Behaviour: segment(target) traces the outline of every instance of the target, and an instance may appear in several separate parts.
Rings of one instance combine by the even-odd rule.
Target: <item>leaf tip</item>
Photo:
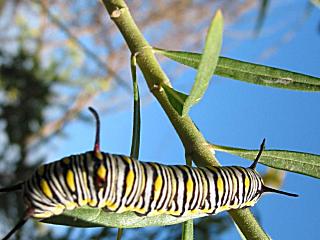
[[[222,10],[220,9],[219,9],[216,11],[215,18],[223,18]]]

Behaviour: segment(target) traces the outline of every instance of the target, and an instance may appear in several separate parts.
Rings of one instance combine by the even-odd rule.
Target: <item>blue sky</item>
[[[191,116],[207,140],[217,144],[248,148],[258,148],[263,138],[267,139],[266,148],[292,150],[320,154],[320,110],[319,106],[320,94],[316,93],[294,91],[258,86],[215,76],[208,89],[203,100],[191,110]],[[273,11],[273,6],[259,38],[248,38],[241,41],[228,37],[228,33],[238,29],[252,27],[255,19],[254,14],[243,17],[239,23],[225,30],[226,39],[223,46],[222,55],[241,60],[253,62],[286,69],[320,77],[319,68],[320,58],[319,9],[314,9],[310,16],[301,28],[297,30],[292,40],[280,46],[274,54],[267,58],[261,58],[262,52],[272,46],[289,30],[294,27],[296,19],[302,15],[301,9],[305,7],[306,1],[297,1],[297,4],[285,9],[289,12],[282,27],[281,6]],[[317,205],[320,198],[320,182],[316,179],[292,173],[287,173],[282,189],[299,194],[300,198],[292,198],[273,194],[265,195],[252,210],[259,215],[263,227],[273,239],[320,239],[319,217],[320,211]],[[155,100],[144,105],[142,109],[142,127],[140,160],[145,161],[154,161],[169,164],[184,164],[184,151],[179,139],[162,109]],[[132,114],[130,110],[102,116],[102,149],[107,152],[130,154]],[[94,124],[88,124],[75,121],[67,127],[68,138],[56,143],[56,149],[50,153],[50,159],[57,159],[72,153],[79,153],[92,148],[94,135]],[[195,70],[187,69],[178,79],[174,79],[174,86],[183,91],[189,91],[195,75]],[[217,154],[219,161],[224,165],[234,165],[249,166],[251,162],[226,154]],[[238,239],[237,230],[233,228],[221,239]],[[263,172],[266,168],[259,166],[258,171]],[[145,84],[140,74],[140,85]],[[279,31],[273,31],[273,27],[278,27]],[[174,72],[168,74],[174,77]]]

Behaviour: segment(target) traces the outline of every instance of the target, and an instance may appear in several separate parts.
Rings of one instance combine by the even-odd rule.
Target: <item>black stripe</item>
[[[224,206],[228,205],[229,207],[228,203],[230,199],[232,196],[232,176],[231,176],[229,171],[229,167],[223,167],[222,169],[221,167],[221,172],[225,175],[225,179],[224,192],[224,200],[223,204]]]
[[[142,210],[145,206],[146,191],[147,183],[147,171],[146,167],[144,163],[141,163],[142,169],[143,167],[143,172],[145,181],[144,188],[142,191],[141,195],[140,195],[142,198],[142,203],[141,208]],[[137,202],[138,205],[139,201],[139,199]]]
[[[85,200],[86,198],[85,194],[84,190],[85,191],[84,187],[86,187],[82,183],[81,179],[83,180],[82,176],[81,175],[80,160],[80,159],[79,155],[74,155],[74,175],[76,186],[76,191],[78,194],[79,197],[81,195],[82,200]],[[80,198],[79,199],[80,201]],[[80,202],[79,203],[80,205]]]
[[[153,180],[152,181],[151,191],[149,204],[146,214],[149,214],[151,211],[151,206],[153,202],[155,193],[155,185],[154,185],[156,180],[158,176],[157,170],[156,167],[152,166],[154,165],[150,163],[148,163],[152,171],[152,176],[149,177]],[[150,179],[149,180],[150,182]]]
[[[94,190],[91,185],[91,184],[93,181],[92,177],[94,177],[90,174],[90,170],[89,165],[91,165],[91,164],[88,160],[86,154],[82,154],[80,157],[80,161],[84,162],[83,163],[84,171],[86,173],[86,177],[87,187],[88,188],[87,191],[89,195],[88,197],[90,200],[94,199],[94,194],[95,194]]]
[[[131,158],[132,169],[134,174],[134,180],[133,178],[132,188],[128,195],[125,205],[126,207],[132,204],[135,199],[135,196],[133,195],[137,195],[137,191],[138,189],[137,185],[140,184],[139,181],[139,173],[137,167],[136,160],[135,160]],[[130,202],[128,202],[128,198],[129,199],[132,198]],[[135,189],[136,187],[136,191]]]
[[[219,194],[217,185],[218,179],[217,168],[215,167],[211,167],[213,168],[207,168],[211,173],[213,175],[213,179],[215,195],[215,199],[214,208],[211,203],[211,207],[212,211],[208,213],[210,214],[214,214],[216,210],[218,207],[219,198]]]
[[[118,159],[116,160],[121,160],[124,165],[125,165],[124,170],[124,177],[123,181],[124,181],[121,186],[122,186],[121,196],[116,196],[116,200],[115,203],[117,203],[119,198],[120,198],[119,204],[118,205],[114,211],[117,212],[120,208],[120,207],[125,205],[123,201],[124,201],[124,198],[127,187],[126,179],[129,171],[130,169],[130,165],[124,158],[124,156],[120,155],[118,155]],[[115,190],[116,192],[118,191],[116,190]],[[117,182],[119,182],[118,180]]]
[[[179,185],[180,185],[179,179],[177,173],[177,169],[174,168],[174,167],[168,166],[172,169],[173,177],[175,178],[176,184],[176,190],[175,194],[173,198],[173,200],[175,203],[175,207],[174,211],[178,211],[179,209],[177,198],[178,198]]]
[[[160,191],[160,195],[158,200],[156,204],[157,207],[155,208],[158,210],[163,209],[165,203],[168,197],[168,189],[170,186],[168,184],[168,178],[167,173],[164,166],[162,165],[158,165],[160,169],[160,171],[163,177],[162,178],[162,186]],[[161,198],[163,198],[162,204],[159,206],[158,206],[160,202]]]
[[[167,191],[166,198],[163,203],[162,209],[166,210],[167,212],[169,209],[169,207],[171,203],[173,194],[173,183],[174,179],[173,178],[172,169],[167,166],[164,167],[164,168],[167,178]]]
[[[108,154],[106,157],[106,162],[107,160],[108,164],[110,167],[109,171],[107,171],[107,174],[110,174],[110,176],[107,176],[110,178],[110,182],[107,186],[106,189],[109,188],[108,191],[106,198],[106,200],[111,200],[112,192],[112,188],[111,184],[113,179],[114,170],[113,172],[113,165],[112,160],[110,155]]]
[[[31,178],[32,179],[28,181],[28,191],[25,195],[26,197],[29,193],[29,198],[33,200],[31,201],[37,202],[46,206],[47,207],[53,207],[54,205],[54,204],[48,201],[47,198],[42,198],[42,196],[39,197],[38,194],[35,193],[35,190],[38,190],[38,192],[42,193],[41,188],[40,190],[39,185],[35,185],[37,184],[37,180],[35,176]],[[36,195],[41,199],[41,202],[32,196],[32,195]]]
[[[49,165],[48,166],[47,174],[48,178],[48,184],[51,190],[53,195],[53,199],[58,203],[60,203],[62,204],[61,200],[57,193],[58,192],[60,193],[60,191],[58,191],[58,187],[56,185],[53,179],[54,179],[54,167],[57,163],[55,162]],[[63,197],[62,195],[61,197]]]
[[[181,172],[183,177],[184,191],[185,189],[183,197],[183,203],[181,211],[182,212],[178,215],[181,216],[185,213],[186,209],[187,193],[187,185],[188,177],[187,172],[183,169],[184,168],[180,166],[176,166]]]
[[[108,175],[110,171],[110,169],[108,167],[107,162],[107,158],[106,154],[102,154],[103,158],[103,164],[106,170],[106,177],[105,175],[106,180],[106,184],[105,184],[102,196],[104,199],[105,202],[107,198],[106,197],[108,189],[109,191],[110,185],[109,183],[108,185]]]
[[[240,204],[242,204],[246,202],[247,195],[245,189],[245,179],[246,175],[244,171],[243,173],[243,169],[240,167],[236,167],[239,171],[241,175],[242,179],[242,190],[243,188],[242,194],[242,198],[240,202]]]
[[[54,190],[51,185],[52,183],[50,173],[50,169],[49,169],[52,164],[55,164],[55,162],[47,165],[43,165],[45,166],[45,170],[44,173],[43,178],[47,183],[50,190],[52,194],[52,199],[49,198],[44,194],[47,198],[50,201],[54,203],[60,203],[60,201]]]
[[[202,174],[204,177],[207,184],[207,191],[205,194],[204,189],[203,187],[203,196],[202,203],[199,207],[202,211],[205,207],[205,200],[206,202],[206,199],[209,204],[209,209],[211,208],[210,193],[210,186],[209,179],[204,169],[202,168],[198,168],[198,169]]]
[[[189,172],[189,173],[193,186],[192,192],[189,204],[189,206],[188,210],[192,210],[195,208],[192,208],[194,204],[192,203],[195,202],[196,204],[197,198],[195,192],[196,187],[195,186],[197,181],[195,177],[193,176],[194,174],[192,167],[186,166]]]
[[[63,191],[64,197],[69,201],[73,201],[72,194],[70,190],[69,191],[67,185],[66,187],[66,182],[63,174],[65,166],[63,166],[61,160],[54,165],[54,173]]]
[[[239,190],[238,190],[240,185],[239,184],[239,180],[236,172],[237,170],[237,169],[233,167],[229,167],[228,169],[230,170],[231,174],[231,176],[234,176],[236,180],[237,188],[236,192],[231,195],[230,204],[233,205],[235,204],[235,199],[237,198],[239,203],[239,198],[238,193],[239,195]],[[233,177],[232,180],[233,184],[236,184],[233,181]],[[233,193],[233,189],[232,187],[232,191]]]

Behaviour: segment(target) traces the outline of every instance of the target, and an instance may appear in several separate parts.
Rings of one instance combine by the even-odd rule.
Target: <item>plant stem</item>
[[[170,85],[170,81],[162,69],[155,57],[151,47],[145,39],[139,29],[136,25],[124,0],[101,0],[103,5],[105,6],[111,18],[117,26],[122,34],[132,54],[137,54],[137,62],[142,72],[150,90],[159,102],[169,118],[181,140],[184,146],[186,153],[191,156],[195,163],[199,166],[208,166],[219,165],[219,162],[215,158],[210,149],[206,141],[192,121],[189,116],[181,117],[170,104],[166,95],[161,86],[164,84]],[[247,239],[270,239],[259,225],[249,210],[242,210],[232,211],[231,215]]]

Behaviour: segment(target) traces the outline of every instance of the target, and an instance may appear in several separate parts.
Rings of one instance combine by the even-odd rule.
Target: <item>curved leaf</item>
[[[171,105],[179,114],[180,115],[182,115],[183,107],[188,95],[178,91],[167,85],[163,84],[162,87]]]
[[[118,213],[110,212],[106,212],[101,209],[86,207],[83,207],[72,210],[67,210],[61,215],[52,217],[48,219],[44,219],[42,222],[61,225],[90,228],[91,227],[107,227],[128,228],[132,228],[152,226],[161,226],[172,225],[176,224],[181,223],[190,219],[203,216],[204,215],[189,215],[182,217],[177,218],[173,216],[164,214],[156,216],[138,216],[133,212]]]
[[[220,57],[215,72],[215,74],[220,76],[250,83],[273,87],[295,90],[310,91],[320,91],[320,78],[294,72],[272,67],[246,62],[224,57]],[[154,48],[155,52],[165,56],[173,60],[183,64],[197,69],[201,58],[201,54],[197,53],[163,50],[165,49]]]
[[[203,53],[199,62],[199,66],[195,81],[192,88],[190,93],[183,106],[182,115],[185,116],[189,111],[191,107],[199,101],[203,96],[209,84],[210,79],[211,79],[216,67],[220,52],[222,44],[223,23],[223,19],[222,14],[220,10],[218,10],[211,23],[208,32]]]
[[[263,164],[267,166],[279,169],[297,173],[309,176],[316,178],[320,178],[320,155],[318,155],[307,153],[290,151],[282,150],[264,150],[260,158],[259,163]],[[254,160],[258,154],[258,150],[249,150],[237,148],[216,145],[214,144],[210,144],[211,148],[215,150],[229,153],[235,155],[239,156],[246,159]]]

